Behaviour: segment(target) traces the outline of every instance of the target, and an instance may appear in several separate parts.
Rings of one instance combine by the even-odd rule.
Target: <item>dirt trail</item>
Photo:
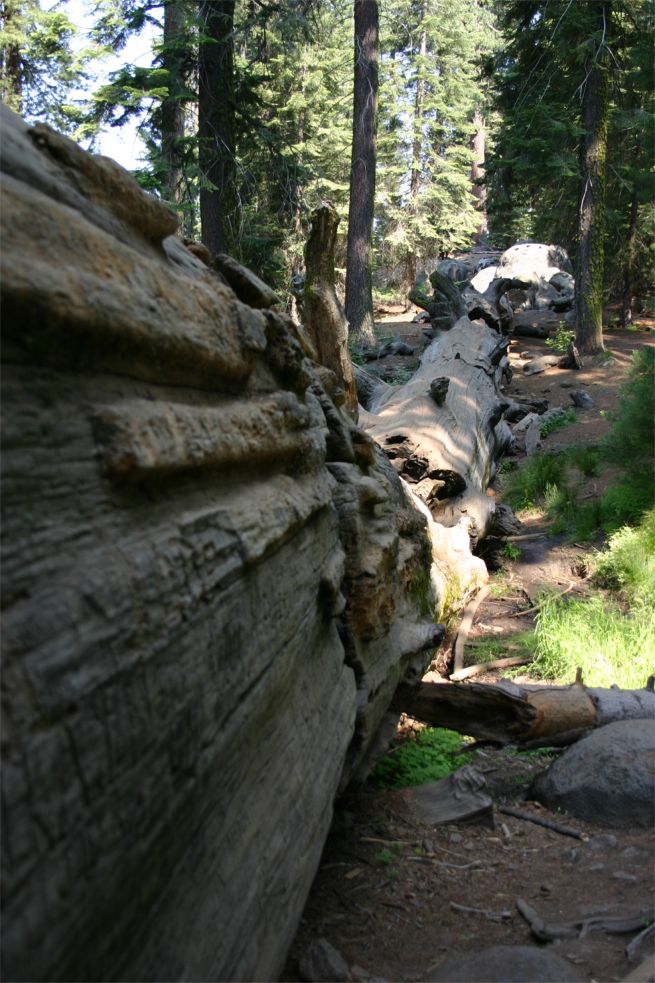
[[[351,793],[337,804],[333,826],[300,928],[289,955],[283,979],[298,980],[298,959],[311,942],[324,937],[341,952],[350,966],[363,967],[356,979],[419,981],[448,958],[498,944],[537,945],[516,907],[516,898],[523,898],[548,920],[563,921],[596,914],[623,915],[654,904],[652,833],[604,829],[567,817],[566,822],[585,837],[577,840],[497,812],[495,829],[463,825],[434,828],[423,824],[408,808],[401,792],[360,790]],[[522,614],[542,587],[585,594],[586,558],[594,546],[549,537],[545,518],[536,512],[524,519],[523,538],[514,542],[521,554],[492,576],[492,592],[478,610],[469,638],[467,663],[475,660],[476,647],[495,639],[499,655],[513,655],[513,637],[533,626],[534,612]],[[541,375],[525,376],[523,352],[548,353],[543,341],[514,338],[509,351],[515,375],[506,392],[546,396],[551,406],[571,404],[567,393],[581,387],[592,395],[594,407],[576,411],[577,422],[545,439],[544,451],[596,442],[609,428],[605,413],[616,408],[618,391],[635,346],[655,343],[650,322],[635,332],[607,332],[606,343],[612,358],[587,359],[582,372],[551,369]],[[511,749],[479,749],[474,764],[483,774],[496,805],[519,803],[528,811],[558,819],[538,804],[527,801],[531,782],[551,761],[543,756],[514,753]],[[600,982],[622,980],[635,966],[626,958],[625,947],[632,937],[596,933],[547,944],[574,964],[583,979]],[[422,326],[411,323],[411,315],[398,315],[379,324],[380,336],[400,336],[420,353]],[[599,494],[606,479],[592,479],[581,494]],[[391,356],[383,362],[395,370],[408,360]],[[652,951],[652,941],[640,946],[637,963]],[[495,682],[499,674],[486,672],[475,681]],[[441,653],[442,667],[452,639]],[[479,910],[465,913],[451,904]],[[401,720],[404,729],[414,726],[412,720]]]

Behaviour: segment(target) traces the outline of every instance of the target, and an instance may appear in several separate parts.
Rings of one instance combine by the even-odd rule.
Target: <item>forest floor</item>
[[[640,830],[603,828],[567,816],[565,822],[583,835],[582,841],[496,811],[494,828],[470,825],[430,826],[418,819],[402,791],[375,791],[365,787],[349,793],[337,803],[331,833],[282,978],[299,981],[298,961],[311,942],[325,938],[343,955],[355,980],[426,981],[444,960],[494,945],[538,945],[516,907],[516,898],[523,898],[547,920],[566,921],[599,914],[624,915],[653,905],[653,834]],[[512,638],[532,627],[534,613],[517,614],[541,588],[585,594],[586,558],[600,543],[570,543],[562,537],[549,538],[546,518],[537,512],[524,518],[525,539],[516,542],[521,554],[490,577],[492,592],[479,608],[469,636],[469,655],[475,662],[475,645],[493,638],[502,643],[500,654],[513,655]],[[568,404],[571,388],[584,388],[595,400],[592,409],[576,410],[577,422],[544,439],[544,451],[595,443],[609,428],[603,413],[615,409],[632,351],[640,344],[655,344],[655,323],[641,320],[634,331],[606,331],[606,346],[611,355],[587,359],[581,372],[552,368],[539,375],[523,375],[524,353],[549,353],[542,340],[513,338],[509,354],[515,376],[505,392],[547,397],[550,407]],[[539,816],[559,819],[530,799],[530,784],[552,759],[511,749],[484,748],[475,752],[474,766],[483,773],[496,807],[514,804]],[[582,980],[602,982],[622,980],[652,952],[652,939],[643,943],[632,963],[624,951],[632,936],[598,933],[546,944],[574,965]],[[416,347],[416,359],[422,350],[422,325],[411,323],[411,315],[392,314],[378,325],[380,337],[399,337]],[[581,496],[599,495],[612,477],[605,472],[580,489]],[[451,632],[426,678],[445,667],[455,634]],[[401,375],[411,359],[391,356],[386,361]],[[419,725],[402,717],[397,740]],[[474,681],[494,683],[500,675],[489,671]],[[528,312],[520,316],[529,320],[557,316]],[[629,979],[648,980],[655,966]],[[532,681],[527,669],[515,681]]]

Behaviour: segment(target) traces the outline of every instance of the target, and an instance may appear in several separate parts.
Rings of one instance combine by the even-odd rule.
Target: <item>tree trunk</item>
[[[19,43],[14,42],[0,48],[0,95],[8,107],[20,115],[23,109],[23,66],[20,47]],[[15,0],[4,0],[0,5],[0,22],[3,28],[10,36],[12,32],[22,31],[20,26],[21,16],[21,4]],[[18,20],[19,24],[11,23]]]
[[[424,23],[426,11],[426,0],[423,0],[420,13],[420,20],[422,27],[419,51],[419,59],[414,109],[413,132],[412,159],[409,194],[408,213],[410,228],[410,236],[412,232],[412,220],[416,218],[420,183],[422,146],[423,141],[422,126],[426,88],[425,73],[425,61],[427,53],[427,31]],[[416,286],[417,258],[414,249],[409,246],[405,260],[405,279],[408,295]],[[406,310],[410,309],[411,304],[407,303]]]
[[[508,340],[482,322],[473,322],[465,316],[460,318],[452,329],[434,341],[423,354],[419,370],[405,386],[390,391],[375,413],[365,419],[367,432],[381,445],[397,472],[411,484],[414,491],[429,507],[438,522],[452,526],[465,516],[473,539],[486,535],[493,517],[496,503],[484,494],[490,477],[493,462],[511,443],[511,431],[502,416],[509,403],[500,392],[499,385],[508,365],[506,355]]]
[[[479,739],[506,742],[534,742],[569,734],[578,736],[589,729],[623,719],[655,719],[655,693],[651,690],[588,689],[582,685],[563,687],[519,686],[504,680],[500,685],[444,683],[421,683],[418,688],[400,688],[396,695],[393,708],[432,726],[446,727]]]
[[[353,418],[357,419],[358,400],[352,365],[348,350],[348,327],[344,312],[335,291],[334,254],[339,218],[334,208],[329,205],[322,205],[312,213],[311,233],[305,248],[305,281],[303,303],[303,314],[304,326],[309,333],[321,363],[336,374],[338,385],[343,388],[346,409]]]
[[[234,254],[238,242],[239,214],[236,183],[233,32],[235,0],[203,0],[200,10],[201,22],[204,26],[199,49],[199,155],[201,175],[200,205],[202,241],[212,254],[223,253]]]
[[[177,205],[182,199],[184,120],[183,98],[186,45],[183,0],[166,0],[164,7],[164,25],[162,59],[162,66],[168,73],[168,95],[162,102],[161,113],[162,155],[166,168],[166,196],[168,201]]]
[[[626,329],[632,322],[632,301],[637,231],[638,205],[638,193],[636,179],[632,190],[628,239],[626,246],[626,255],[623,276],[622,302],[621,309],[621,327]]]
[[[473,123],[475,127],[475,132],[472,138],[470,146],[473,153],[471,172],[472,194],[477,200],[477,206],[480,216],[476,238],[476,242],[480,241],[481,236],[487,232],[486,195],[486,188],[480,183],[484,177],[485,171],[485,131],[486,121],[477,108],[474,114]]]
[[[347,249],[346,294],[346,314],[352,334],[359,342],[374,343],[374,330],[370,255],[375,191],[376,165],[376,138],[378,91],[378,57],[379,45],[378,30],[379,14],[377,0],[354,0],[355,37],[353,131]]]
[[[605,183],[609,99],[608,95],[607,40],[610,29],[611,3],[593,0],[588,6],[593,7],[594,26],[599,38],[592,51],[586,79],[582,86],[583,96],[582,110],[584,131],[582,146],[582,176],[579,211],[579,235],[576,282],[576,345],[582,353],[594,354],[604,350],[602,328],[604,253]]]

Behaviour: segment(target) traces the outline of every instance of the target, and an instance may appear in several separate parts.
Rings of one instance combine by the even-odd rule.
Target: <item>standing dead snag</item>
[[[358,401],[351,360],[348,351],[348,327],[344,311],[335,291],[334,254],[339,217],[332,205],[325,203],[313,211],[311,218],[311,232],[305,248],[305,263],[306,269],[303,304],[304,325],[312,338],[320,363],[334,372],[345,393],[345,405],[350,415],[356,420]]]

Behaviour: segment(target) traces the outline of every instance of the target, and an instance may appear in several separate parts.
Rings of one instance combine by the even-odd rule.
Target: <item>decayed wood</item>
[[[542,941],[552,941],[556,939],[582,937],[589,932],[598,931],[610,934],[625,934],[642,929],[646,923],[652,923],[655,917],[654,909],[645,909],[630,915],[614,917],[602,915],[589,918],[582,918],[569,922],[548,922],[540,916],[536,910],[521,898],[517,898],[516,903],[518,911],[528,923],[533,934]]]
[[[303,316],[305,325],[311,336],[321,364],[333,371],[345,393],[345,407],[356,420],[358,401],[351,360],[348,351],[348,326],[344,311],[335,291],[334,254],[339,216],[331,205],[323,204],[312,213],[312,223],[310,235],[305,248],[305,259],[306,271],[303,304]]]
[[[434,341],[424,352],[419,370],[406,385],[390,392],[384,401],[378,402],[376,413],[367,418],[367,431],[381,446],[400,475],[413,485],[413,489],[441,522],[443,507],[455,502],[459,510],[447,521],[455,525],[463,515],[474,522],[476,535],[483,536],[494,512],[494,503],[484,495],[490,476],[493,462],[509,445],[513,436],[502,415],[509,404],[499,387],[508,363],[501,335],[484,324],[461,317],[451,331]],[[434,379],[450,379],[442,404],[438,404],[430,393]]]
[[[565,687],[529,687],[503,681],[502,685],[446,683],[421,683],[417,688],[401,688],[397,693],[394,705],[396,709],[433,726],[446,727],[479,739],[500,742],[524,742],[553,737],[567,733],[575,734],[622,719],[655,719],[655,692],[648,690],[591,689],[580,685]]]
[[[500,806],[499,811],[504,814],[509,815],[522,820],[536,824],[560,834],[581,840],[585,839],[584,835],[571,827],[562,824],[548,818],[539,816],[511,806]]]
[[[452,911],[468,914],[480,915],[488,920],[500,922],[511,919],[511,913],[508,909],[499,911],[488,909],[483,909],[464,905],[451,901],[448,903]]]
[[[454,649],[453,674],[456,674],[463,669],[464,649],[466,641],[476,613],[481,603],[490,594],[490,587],[485,585],[469,603],[464,613],[457,636]]]

